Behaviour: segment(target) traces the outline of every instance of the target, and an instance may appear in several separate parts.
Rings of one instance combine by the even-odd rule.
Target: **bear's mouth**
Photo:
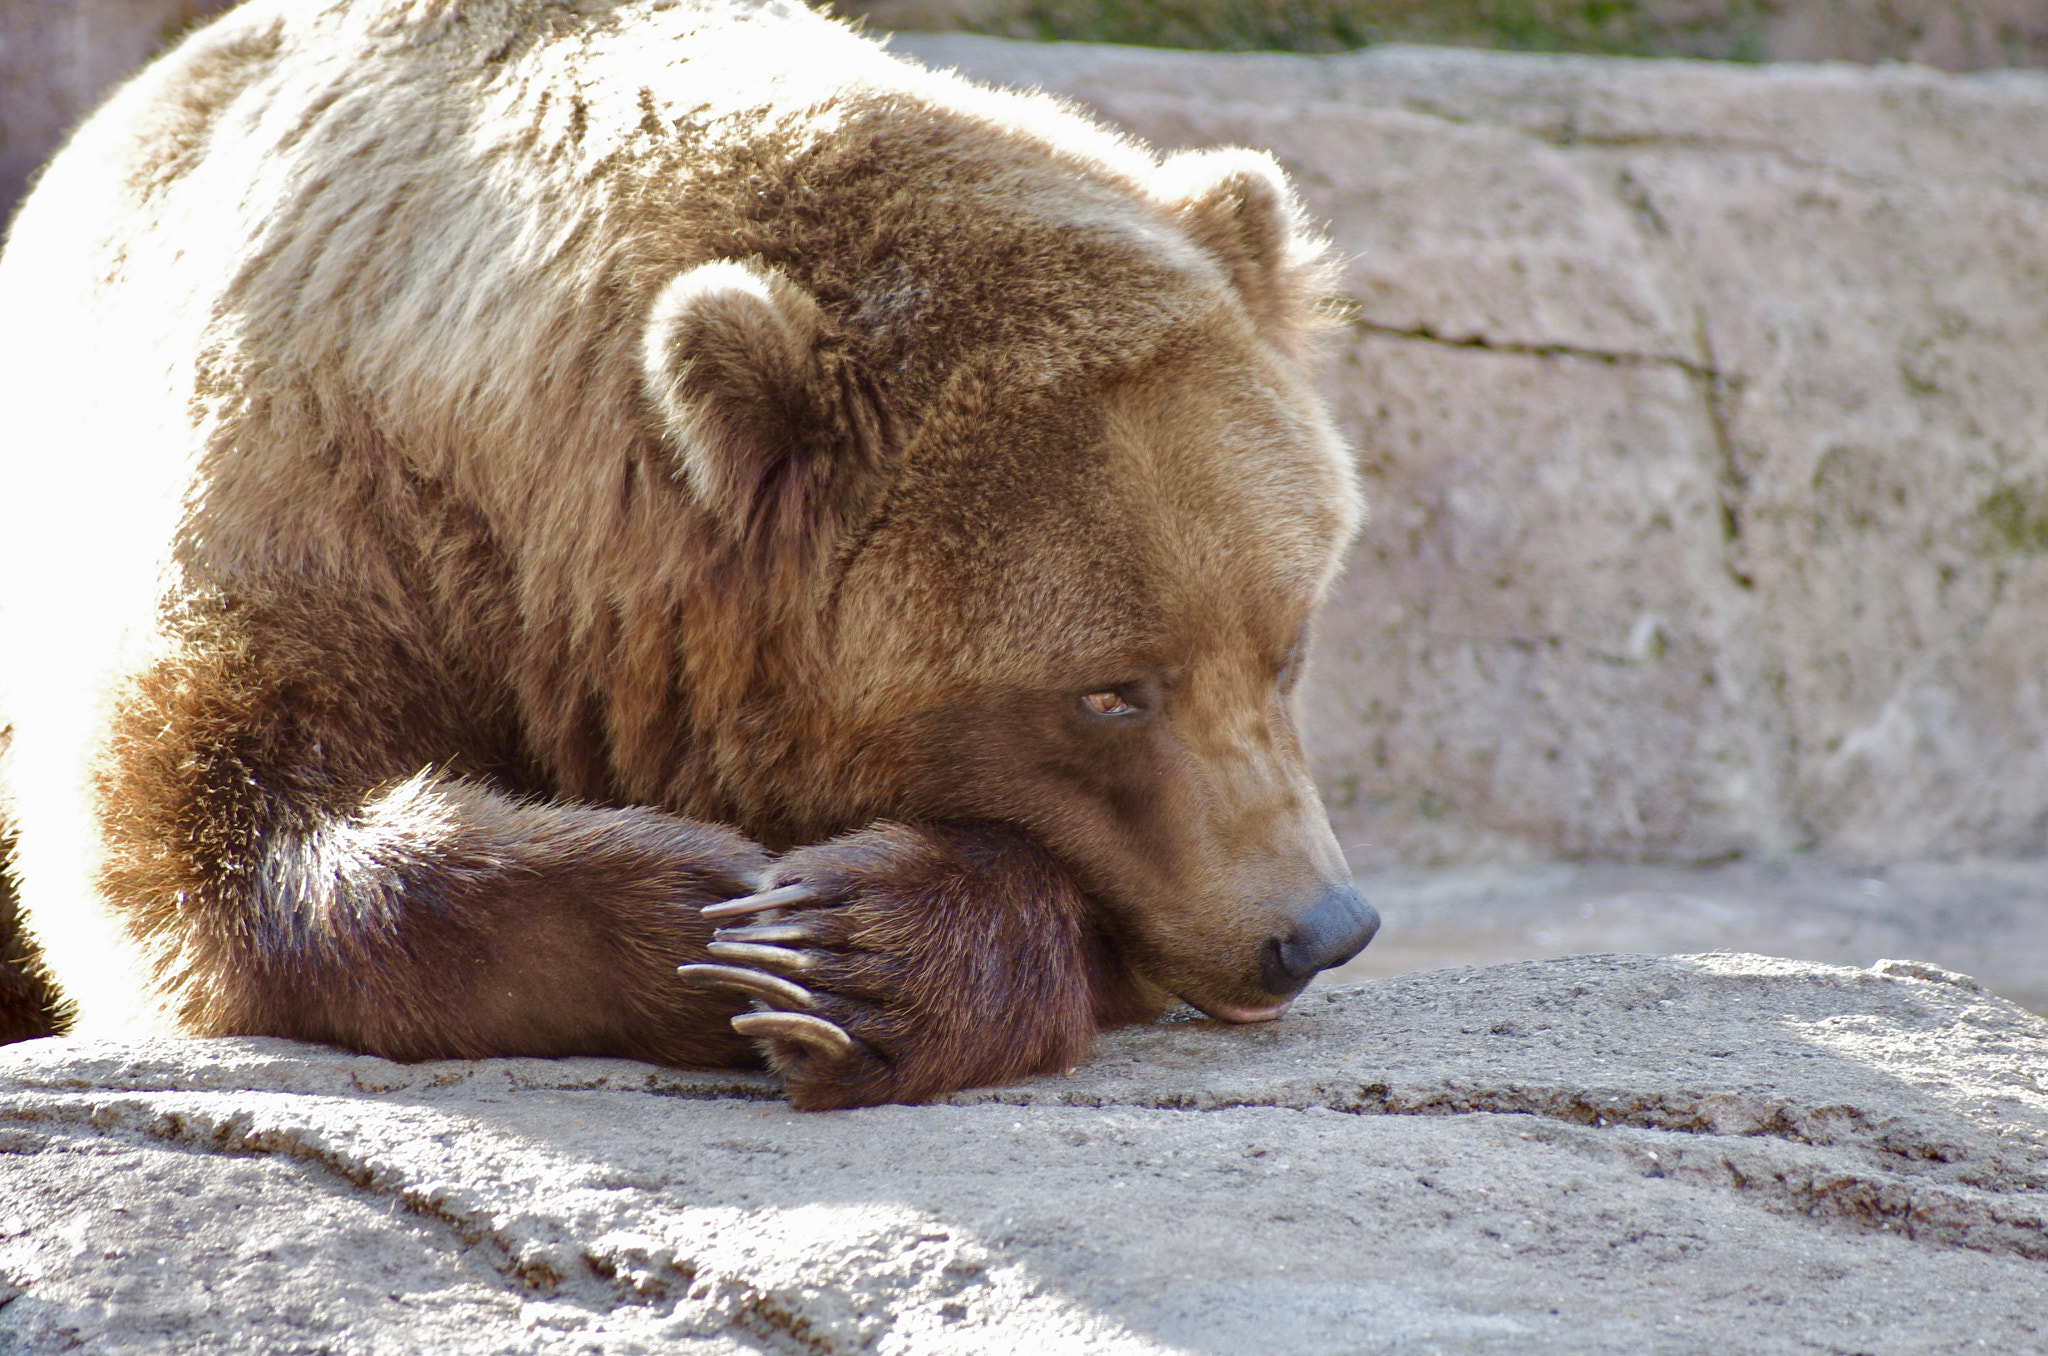
[[[1288,1010],[1294,1000],[1290,997],[1270,1006],[1256,1008],[1204,1003],[1199,1001],[1183,999],[1211,1018],[1238,1024],[1250,1024],[1276,1020]]]

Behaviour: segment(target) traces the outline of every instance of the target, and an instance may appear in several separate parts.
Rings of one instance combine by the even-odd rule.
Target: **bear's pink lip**
[[[1271,1021],[1281,1017],[1289,1008],[1293,1000],[1289,998],[1269,1007],[1253,1008],[1201,1003],[1190,1000],[1191,1004],[1212,1018],[1240,1024],[1247,1024]]]

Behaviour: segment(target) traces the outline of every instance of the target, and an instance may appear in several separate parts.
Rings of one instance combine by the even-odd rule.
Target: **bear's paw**
[[[1105,966],[1084,895],[1061,866],[1013,828],[980,823],[914,826],[884,822],[853,835],[791,853],[772,868],[769,889],[703,910],[719,927],[708,949],[718,963],[684,966],[680,972],[688,982],[745,993],[756,1009],[732,1019],[785,1077],[792,1102],[804,1110],[929,1100],[966,1087],[996,1084],[1069,1067],[1083,1055],[1094,1032]]]

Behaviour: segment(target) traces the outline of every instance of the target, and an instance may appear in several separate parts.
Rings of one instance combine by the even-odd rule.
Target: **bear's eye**
[[[1138,708],[1127,702],[1119,692],[1112,690],[1088,693],[1083,698],[1083,703],[1092,712],[1101,716],[1118,716],[1136,713]]]
[[[1144,722],[1158,715],[1163,707],[1165,693],[1161,681],[1150,677],[1134,676],[1130,680],[1093,690],[1083,691],[1065,698],[1079,714],[1091,721],[1126,726]]]

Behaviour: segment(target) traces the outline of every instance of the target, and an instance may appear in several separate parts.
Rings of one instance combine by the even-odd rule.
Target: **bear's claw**
[[[785,921],[744,927],[717,929],[714,934],[714,941],[738,943],[777,943],[782,944],[817,940],[817,933],[804,922]]]
[[[866,1047],[836,1024],[808,1014],[780,1012],[752,1012],[734,1016],[730,1023],[741,1035],[756,1039],[777,1038],[792,1041],[819,1055],[834,1059],[844,1059],[861,1053]]]
[[[754,970],[733,966],[709,964],[690,964],[678,967],[677,973],[689,983],[733,988],[787,1006],[805,1009],[812,1007],[815,1001],[810,991],[790,981]]]
[[[716,959],[738,965],[759,967],[773,970],[800,971],[812,968],[825,958],[821,953],[772,945],[761,945],[723,940],[726,934],[721,931],[707,947]]]
[[[702,908],[700,912],[705,919],[714,921],[812,902],[820,897],[819,891],[801,882],[727,900]]]

